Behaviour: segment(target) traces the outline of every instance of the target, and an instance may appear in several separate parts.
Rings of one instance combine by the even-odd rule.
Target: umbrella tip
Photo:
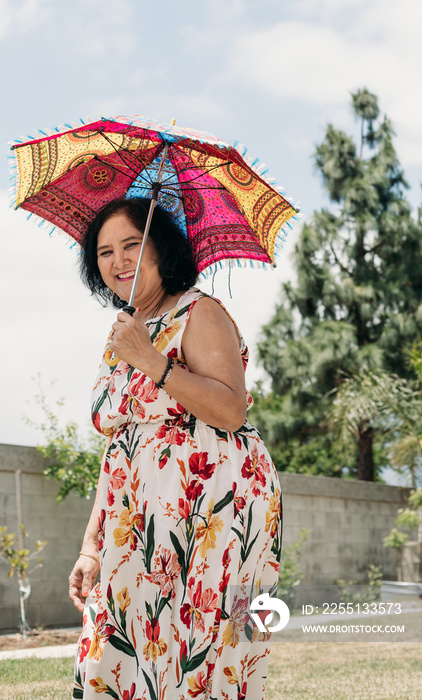
[[[176,121],[175,117],[174,119],[173,117],[170,122],[170,125],[173,126],[175,125]]]

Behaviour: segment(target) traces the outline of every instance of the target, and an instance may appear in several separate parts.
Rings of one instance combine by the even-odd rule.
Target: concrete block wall
[[[79,553],[83,535],[93,503],[78,496],[70,495],[60,504],[56,499],[58,487],[54,480],[48,480],[41,474],[46,465],[39,452],[33,447],[0,444],[0,525],[6,525],[9,532],[18,532],[18,523],[16,489],[16,471],[21,469],[22,521],[30,537],[25,538],[25,546],[33,551],[36,540],[47,540],[48,544],[40,555],[44,564],[30,576],[32,591],[26,603],[27,620],[32,627],[65,626],[77,626],[81,624],[81,616],[68,599],[68,576]],[[7,578],[8,566],[0,560],[0,630],[15,630],[18,625],[19,598],[16,573],[12,579]]]
[[[338,578],[363,580],[368,564],[382,564],[385,579],[396,579],[394,551],[382,547],[382,540],[394,525],[398,508],[406,502],[409,490],[380,484],[347,481],[329,478],[280,473],[283,495],[284,525],[283,540],[285,545],[294,543],[302,526],[310,530],[300,565],[304,573],[303,586],[329,586]],[[36,539],[47,540],[48,544],[41,554],[44,565],[31,576],[32,592],[27,602],[27,615],[30,626],[75,626],[81,624],[81,617],[68,599],[68,576],[79,551],[83,535],[93,503],[72,494],[61,503],[56,501],[57,483],[43,477],[44,460],[34,447],[0,444],[0,525],[7,525],[9,532],[17,532],[18,524],[16,489],[16,471],[20,470],[22,497],[22,520],[30,536],[26,544],[32,549]],[[7,579],[8,566],[0,561],[0,631],[16,629],[18,617],[18,592],[16,578]]]
[[[310,532],[302,553],[301,568],[304,573],[303,586],[320,586],[333,585],[335,580],[340,578],[347,580],[357,579],[359,583],[367,583],[367,569],[370,564],[381,565],[383,569],[383,579],[396,580],[396,564],[395,553],[392,549],[383,547],[383,539],[395,525],[397,510],[405,505],[408,497],[409,489],[381,484],[293,474],[281,473],[280,478],[283,494],[284,528],[284,545],[295,541],[301,528],[306,527]]]

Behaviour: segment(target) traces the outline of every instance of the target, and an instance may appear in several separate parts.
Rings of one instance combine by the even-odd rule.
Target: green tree
[[[39,430],[43,437],[43,443],[37,446],[38,451],[46,458],[46,467],[43,474],[48,478],[53,478],[59,483],[60,487],[56,497],[58,501],[62,501],[70,492],[74,492],[83,497],[88,498],[96,489],[98,481],[102,456],[105,448],[105,437],[92,431],[87,436],[83,435],[79,426],[74,422],[70,421],[63,426],[59,419],[59,412],[63,404],[63,400],[57,400],[55,410],[50,407],[38,376],[36,381],[38,389],[34,402],[41,408],[44,418],[41,424],[27,418],[26,422]]]
[[[375,437],[384,444],[384,448],[388,456],[390,466],[400,472],[406,474],[409,484],[415,490],[422,475],[422,431],[421,426],[422,404],[422,343],[414,343],[409,353],[409,365],[414,371],[414,376],[408,379],[389,374],[383,370],[373,370],[365,368],[363,372],[345,378],[336,391],[330,412],[330,425],[344,447],[357,439],[359,430],[363,425],[370,426]]]
[[[354,113],[360,122],[360,143],[356,144],[351,136],[329,125],[323,142],[316,150],[315,161],[333,206],[317,212],[304,226],[294,255],[298,283],[284,283],[280,301],[271,320],[263,329],[258,348],[259,357],[272,382],[271,397],[258,397],[254,419],[267,438],[273,451],[297,441],[300,445],[311,444],[325,436],[327,447],[334,456],[339,450],[339,444],[330,436],[328,417],[334,390],[346,375],[361,374],[363,368],[384,370],[406,378],[410,371],[406,363],[406,348],[417,338],[422,326],[422,223],[414,219],[405,196],[407,185],[393,145],[393,129],[387,117],[380,119],[377,97],[364,88],[352,96]],[[372,422],[366,418],[355,427],[355,471],[359,479],[374,480],[384,454],[374,455],[375,430]],[[272,415],[268,431],[268,408]]]

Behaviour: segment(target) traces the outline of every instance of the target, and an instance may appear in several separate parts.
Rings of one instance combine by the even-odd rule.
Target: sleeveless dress
[[[281,495],[277,472],[257,431],[247,421],[234,433],[210,427],[190,414],[163,389],[157,389],[152,379],[115,357],[107,346],[93,392],[92,420],[98,431],[113,436],[102,475],[99,510],[99,545],[102,576],[87,598],[75,666],[73,698],[97,699],[99,695],[120,700],[257,700],[263,699],[271,635],[260,632],[248,614],[249,601],[264,591],[275,597],[281,550]],[[147,322],[153,345],[188,371],[182,352],[182,338],[194,304],[205,295],[194,287],[181,296],[175,309]],[[242,360],[246,368],[248,352],[240,333]]]

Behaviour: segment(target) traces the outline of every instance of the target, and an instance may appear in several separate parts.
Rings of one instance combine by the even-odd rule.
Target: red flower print
[[[261,494],[261,486],[265,486],[266,482],[266,478],[264,472],[269,472],[270,470],[269,464],[264,455],[259,456],[256,445],[254,445],[251,452],[251,456],[247,456],[241,470],[242,476],[251,480],[252,492],[255,497]]]
[[[104,546],[105,528],[104,528],[106,517],[106,513],[105,509],[102,509],[99,516],[98,542],[98,548],[100,552]]]
[[[223,554],[222,561],[224,570],[225,569],[230,565],[231,559],[229,552],[230,551],[229,547],[227,547]]]
[[[188,519],[190,512],[190,506],[189,501],[184,500],[183,498],[179,498],[179,515],[186,520]]]
[[[124,470],[121,468],[117,468],[112,474],[110,478],[110,484],[112,489],[119,489],[123,486],[126,479],[126,474]]]
[[[190,456],[189,460],[189,464],[190,470],[192,474],[196,475],[205,480],[209,479],[213,475],[215,468],[216,464],[208,463],[208,452],[200,452],[198,453],[194,453]]]
[[[192,501],[196,500],[194,499],[201,494],[203,490],[203,484],[198,480],[194,481],[192,481],[189,483],[185,493],[187,499]]]
[[[119,408],[119,413],[122,415],[126,415],[128,411],[129,405],[129,400],[130,398],[128,393],[124,393],[122,396],[122,400],[120,405]]]
[[[159,461],[159,468],[162,469],[166,464],[168,460],[168,456],[167,453],[164,453],[162,457]]]
[[[154,382],[146,377],[146,375],[141,375],[140,378],[136,377],[136,382],[133,377],[128,387],[128,391],[123,396],[119,409],[119,413],[123,415],[127,414],[129,407],[135,415],[142,419],[145,418],[146,413],[143,404],[146,403],[150,403],[156,400],[158,396],[158,390]]]
[[[239,491],[235,491],[237,486],[236,482],[233,482],[232,486],[234,510],[234,517],[236,517],[239,512],[244,508],[246,504],[246,499],[240,496],[239,495]]]
[[[212,642],[213,644],[216,640],[218,636],[221,618],[221,608],[217,608],[214,621],[212,637]]]
[[[176,409],[169,407],[167,409],[168,414],[173,418],[179,417],[183,415],[186,411],[186,410],[181,404],[177,403],[176,408]]]
[[[130,691],[126,690],[123,691],[122,700],[142,700],[139,698],[135,698],[136,688],[136,687],[135,683],[132,683],[131,689]]]
[[[98,432],[101,432],[100,418],[100,414],[98,413],[94,413],[93,411],[92,416],[92,422],[95,428]]]
[[[112,506],[113,505],[115,501],[115,497],[113,491],[110,490],[110,487],[107,492],[107,502],[108,506]]]
[[[190,628],[191,623],[192,611],[192,607],[187,603],[186,603],[181,607],[180,612],[180,617],[183,624],[185,624],[188,629]]]
[[[164,597],[167,597],[171,592],[171,597],[174,597],[175,593],[174,581],[179,577],[181,571],[181,567],[178,561],[178,557],[176,553],[172,554],[170,550],[162,547],[160,554],[161,569],[146,576],[150,582],[154,583],[159,585]]]
[[[159,637],[160,633],[160,628],[158,620],[154,616],[151,621],[147,620],[146,623],[146,636],[149,641],[157,641]]]
[[[164,655],[167,650],[167,645],[163,638],[160,638],[160,627],[157,620],[154,616],[151,621],[147,620],[146,623],[146,633],[148,641],[143,648],[143,653],[146,660],[150,658],[156,664],[158,656]]]
[[[220,581],[219,586],[219,591],[222,592],[224,591],[228,584],[230,579],[230,574],[226,573],[225,573]]]
[[[202,612],[205,614],[216,610],[218,596],[210,587],[202,591],[202,581],[200,580],[194,589],[195,580],[192,576],[188,583],[188,597],[192,603],[185,603],[180,610],[181,621],[189,628],[193,614],[193,620],[194,628],[204,632],[205,628]]]
[[[180,661],[182,667],[183,669],[185,665],[187,660],[187,645],[185,640],[183,640],[181,644],[179,655]]]
[[[155,435],[157,439],[163,439],[169,444],[175,444],[179,446],[182,445],[185,440],[185,434],[179,431],[178,427],[173,424],[169,425],[163,423],[158,430]]]
[[[91,645],[91,639],[88,637],[86,637],[80,641],[79,646],[79,662],[82,662],[85,657],[88,653]]]
[[[107,458],[104,463],[103,471],[108,474],[110,470],[110,464]]]

